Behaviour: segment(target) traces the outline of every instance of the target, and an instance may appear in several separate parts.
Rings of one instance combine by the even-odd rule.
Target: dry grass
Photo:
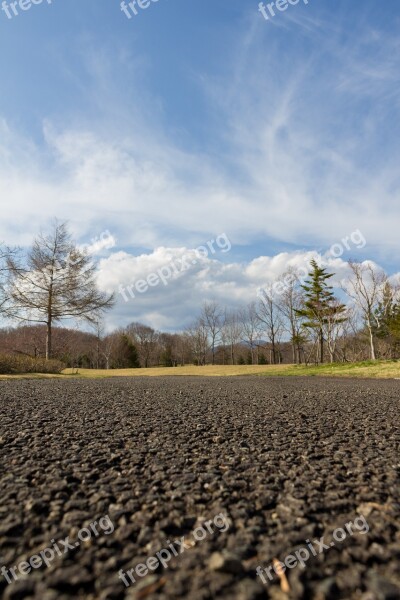
[[[4,375],[0,375],[0,380],[25,379],[53,379],[57,378],[65,379],[65,374],[53,374],[33,373],[29,373],[27,374]]]
[[[61,375],[39,374],[15,375],[0,375],[0,379],[59,378],[89,378],[132,377],[181,376],[197,376],[218,377],[256,375],[263,376],[322,376],[372,378],[400,379],[400,361],[368,361],[362,363],[325,365],[318,367],[313,366],[279,365],[240,365],[236,366],[226,365],[207,366],[203,367],[191,366],[168,368],[131,369],[101,370],[77,369],[65,369]]]
[[[236,366],[226,365],[207,366],[203,367],[191,366],[168,368],[131,369],[109,370],[97,370],[79,369],[77,374],[81,377],[91,378],[118,377],[130,377],[145,376],[149,377],[160,376],[198,376],[217,377],[250,375],[271,376],[322,376],[388,378],[400,378],[400,362],[394,361],[378,361],[349,364],[324,365],[319,367],[312,366],[278,365],[240,365]],[[63,372],[70,375],[74,372],[68,370]]]
[[[144,376],[148,377],[161,376],[213,376],[217,377],[247,375],[257,375],[264,374],[266,370],[280,372],[284,369],[289,367],[289,365],[285,366],[245,365],[241,366],[221,365],[199,367],[192,365],[187,366],[167,368],[163,367],[153,368],[101,370],[77,369],[79,370],[68,369],[64,371],[65,374],[72,375],[77,372],[82,377],[95,378],[114,377],[131,377]]]

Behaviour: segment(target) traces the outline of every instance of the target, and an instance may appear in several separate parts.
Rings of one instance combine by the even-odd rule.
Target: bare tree
[[[105,360],[106,369],[109,370],[111,366],[111,362],[116,351],[121,334],[122,333],[113,332],[103,337],[101,348],[101,352]]]
[[[330,362],[333,363],[334,361],[337,345],[340,338],[344,333],[346,329],[344,324],[347,322],[347,310],[343,311],[341,302],[337,299],[332,302],[332,310],[326,312],[325,318],[322,324],[323,335],[327,345],[330,357]]]
[[[185,334],[189,346],[195,358],[196,364],[204,366],[206,363],[207,355],[209,348],[208,331],[202,319],[198,318],[193,324],[186,329]]]
[[[348,262],[352,275],[344,284],[343,289],[345,292],[354,302],[362,316],[368,331],[370,351],[370,358],[376,361],[376,352],[374,334],[374,327],[379,324],[376,320],[376,310],[386,282],[387,282],[387,276],[385,272],[370,261],[361,263],[353,261]]]
[[[151,365],[151,360],[155,352],[159,335],[153,328],[138,322],[133,322],[126,329],[126,333],[137,347],[142,367],[147,368]]]
[[[202,308],[201,317],[200,317],[209,335],[212,357],[212,364],[215,365],[215,356],[216,346],[219,340],[223,324],[223,317],[224,313],[222,308],[214,301],[212,302],[205,302]]]
[[[251,360],[252,364],[257,364],[258,360],[258,350],[261,337],[260,324],[257,313],[256,303],[252,302],[244,308],[239,311],[239,317],[242,328],[242,341],[250,348]]]
[[[231,363],[232,365],[236,364],[235,355],[235,350],[237,346],[240,342],[242,337],[243,329],[243,325],[240,318],[238,312],[234,311],[226,311],[224,320],[223,329],[223,335],[224,339],[229,346]]]
[[[92,323],[96,338],[96,369],[100,369],[100,360],[102,341],[104,337],[104,323],[102,319],[98,318]]]
[[[300,285],[300,279],[298,270],[290,266],[287,271],[279,278],[278,282],[282,288],[282,291],[276,299],[276,306],[283,316],[284,320],[283,326],[289,334],[292,347],[292,355],[293,363],[301,364],[301,352],[304,340],[304,335],[302,327],[303,319],[298,313],[304,302],[304,292]]]
[[[0,314],[6,311],[7,302],[10,300],[8,285],[9,265],[9,260],[17,257],[18,249],[11,249],[11,248],[0,243]]]
[[[283,323],[282,316],[278,308],[272,285],[269,285],[268,287],[260,292],[260,298],[257,307],[257,314],[259,321],[263,324],[263,328],[271,345],[271,363],[275,364],[279,362],[278,351],[278,345],[283,333]]]
[[[358,361],[365,359],[365,344],[362,342],[360,334],[360,316],[356,306],[352,305],[353,306],[347,306],[346,313],[347,319],[343,324],[343,334],[340,346],[340,350],[342,355],[342,360],[345,362]]]
[[[104,311],[112,307],[114,302],[114,294],[108,295],[98,291],[96,280],[96,268],[87,255],[79,250],[72,241],[66,223],[55,222],[52,232],[48,235],[41,234],[36,238],[24,264],[13,256],[9,257],[7,263],[9,271],[9,288],[11,303],[7,311],[8,315],[24,322],[44,323],[46,327],[46,359],[52,358],[52,325],[67,318],[78,318],[92,322]]]

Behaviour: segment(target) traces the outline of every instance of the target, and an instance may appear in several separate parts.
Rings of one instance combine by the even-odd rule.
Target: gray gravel
[[[173,378],[146,379],[0,381],[0,566],[12,567],[67,537],[76,542],[79,530],[109,515],[114,530],[105,530],[37,569],[9,584],[0,576],[0,593],[6,600],[28,598],[47,600],[79,598],[120,599],[224,598],[242,600],[333,599],[391,600],[400,598],[400,449],[399,400],[400,382],[311,379],[229,378]],[[304,570],[298,566],[286,572],[290,592],[284,592],[286,581],[277,577],[265,584],[256,575],[256,566],[268,567],[275,558],[282,561],[314,538],[331,540],[333,530],[363,517],[370,531],[358,532],[308,560]],[[126,588],[117,571],[127,571],[183,536],[189,542],[183,552]],[[192,541],[196,528],[220,514],[226,515],[228,530],[215,529],[201,541]]]

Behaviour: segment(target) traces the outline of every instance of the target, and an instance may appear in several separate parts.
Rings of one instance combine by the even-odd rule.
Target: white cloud
[[[105,250],[108,250],[116,246],[116,238],[107,230],[101,233],[100,236],[96,236],[91,239],[89,243],[78,245],[79,250],[85,252],[89,255],[97,255],[101,253]]]
[[[235,308],[257,300],[257,290],[272,283],[290,267],[308,267],[312,257],[316,259],[331,272],[336,272],[331,284],[339,288],[342,280],[349,276],[350,272],[346,262],[341,258],[333,258],[326,255],[322,256],[315,252],[301,252],[283,253],[273,256],[262,256],[248,262],[223,262],[218,254],[199,258],[192,249],[160,247],[150,253],[137,256],[124,252],[113,253],[107,258],[101,259],[99,267],[99,284],[102,290],[109,292],[116,291],[118,302],[108,320],[110,328],[117,325],[125,325],[132,321],[140,321],[159,329],[180,330],[190,323],[199,312],[204,300],[214,300],[227,307]],[[140,280],[146,280],[150,274],[157,274],[160,269],[170,266],[172,262],[180,266],[185,256],[188,260],[188,269],[172,274],[165,284],[161,281],[153,287],[149,287],[142,293],[138,292],[134,286]],[[119,293],[120,286],[123,286],[124,294]],[[128,289],[132,285],[133,298]],[[192,265],[192,258],[196,258],[196,264]]]

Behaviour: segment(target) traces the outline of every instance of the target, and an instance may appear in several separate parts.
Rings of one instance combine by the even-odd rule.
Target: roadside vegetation
[[[125,377],[148,376],[152,377],[163,376],[196,376],[219,377],[255,375],[267,377],[286,376],[310,376],[388,378],[400,378],[400,361],[365,361],[357,363],[343,364],[326,364],[317,366],[295,365],[240,365],[236,366],[228,365],[208,365],[200,369],[194,365],[174,368],[125,369],[117,370],[93,370],[89,369],[65,370],[64,374],[75,375],[86,378]]]
[[[59,374],[64,370],[65,366],[61,361],[55,360],[48,360],[41,358],[33,358],[28,356],[10,355],[12,354],[6,355],[0,354],[0,374],[28,374],[32,373],[43,374]]]

